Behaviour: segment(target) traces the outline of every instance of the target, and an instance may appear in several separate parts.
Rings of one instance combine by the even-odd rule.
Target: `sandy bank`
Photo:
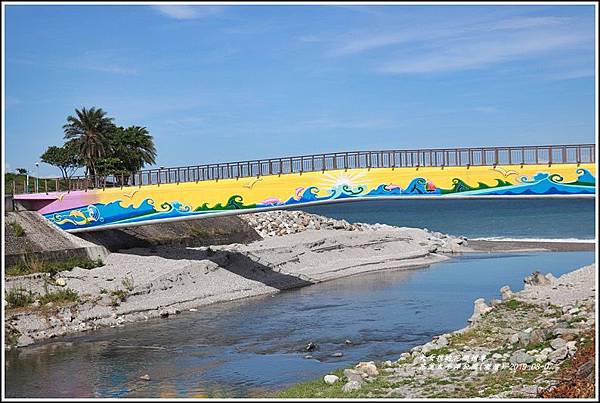
[[[465,243],[463,239],[413,228],[399,228],[381,225],[367,226],[357,230],[338,225],[338,229],[307,229],[287,235],[269,237],[246,245],[238,244],[194,248],[158,247],[152,249],[140,248],[110,254],[105,260],[105,266],[89,270],[78,268],[60,273],[53,278],[40,274],[6,279],[6,289],[21,287],[37,295],[71,288],[80,296],[80,302],[57,305],[48,304],[6,310],[7,333],[21,346],[56,336],[108,326],[119,326],[128,323],[176,314],[182,310],[213,303],[278,292],[283,290],[378,270],[405,269],[423,266],[448,259],[447,254],[461,251]]]

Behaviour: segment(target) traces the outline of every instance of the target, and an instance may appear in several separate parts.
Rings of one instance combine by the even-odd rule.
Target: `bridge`
[[[13,183],[14,200],[29,209],[37,211],[54,224],[68,232],[77,232],[126,227],[169,221],[189,220],[212,216],[239,214],[327,203],[381,199],[409,199],[571,197],[595,197],[595,144],[575,144],[569,145],[451,148],[408,150],[357,151],[179,167],[152,169],[123,174],[98,177],[47,178],[35,180],[36,193],[28,193],[29,185]]]

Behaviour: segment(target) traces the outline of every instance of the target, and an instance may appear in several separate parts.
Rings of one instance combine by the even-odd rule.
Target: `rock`
[[[523,332],[519,332],[518,334],[519,340],[518,338],[519,345],[524,346],[526,346],[530,344],[530,339],[531,335],[530,333],[526,331],[521,331]]]
[[[556,281],[558,279],[551,273],[547,273],[545,276],[547,280],[548,280],[552,283]]]
[[[39,307],[41,304],[39,300],[35,300],[32,304],[33,307]]]
[[[474,322],[478,320],[481,316],[488,312],[492,310],[492,308],[488,306],[483,298],[480,298],[474,301],[474,310],[473,315],[469,318],[469,322]]]
[[[348,381],[353,381],[361,383],[363,382],[363,378],[361,374],[357,371],[350,369],[345,369],[344,372],[343,372]]]
[[[339,380],[339,378],[338,376],[329,374],[324,376],[324,382],[329,385],[331,385],[335,383]]]
[[[309,342],[305,347],[305,350],[308,351],[313,351],[317,349],[318,348],[317,344],[313,342]]]
[[[340,352],[336,352],[331,355],[334,357],[342,357],[343,355],[344,354]]]
[[[496,307],[502,304],[502,301],[498,299],[492,299],[491,302],[492,307]]]
[[[533,329],[529,335],[529,343],[534,343],[532,344],[540,343],[546,340],[549,334],[549,332],[545,329]]]
[[[592,378],[594,374],[594,361],[590,360],[581,365],[577,370],[577,377],[582,378],[588,378],[592,379]]]
[[[436,345],[432,342],[428,342],[421,347],[421,352],[424,354],[426,354],[436,349]]]
[[[163,310],[159,312],[159,316],[162,318],[167,318],[169,316],[169,312],[165,310]]]
[[[556,338],[550,342],[550,346],[555,350],[558,350],[564,347],[565,347],[566,343],[565,340],[559,337],[560,338]]]
[[[307,359],[311,359],[314,357],[311,355],[305,355],[304,358]]]
[[[355,381],[351,381],[347,383],[342,387],[342,392],[346,393],[361,389],[362,385],[361,383]]]
[[[510,363],[517,364],[525,363],[528,364],[534,361],[534,358],[525,352],[519,350],[512,354],[509,360]]]
[[[569,314],[573,315],[578,313],[581,311],[576,307],[571,309],[568,311],[568,315]]]
[[[59,318],[67,322],[71,322],[73,319],[72,313],[70,309],[68,308],[62,308],[58,313]]]
[[[346,345],[350,345],[354,343],[349,339],[346,339],[345,342]]]
[[[439,349],[440,348],[444,347],[448,345],[448,341],[446,337],[442,335],[443,336],[440,336],[436,342],[436,343]]]
[[[557,363],[563,360],[567,357],[568,351],[567,346],[560,348],[553,352],[548,355],[548,359],[553,363]]]
[[[538,271],[536,271],[531,274],[533,275],[528,276],[524,279],[524,283],[533,286],[546,285],[551,283],[552,282]]]
[[[520,336],[519,338],[519,333],[514,333],[516,334],[511,335],[509,339],[510,343],[514,344],[519,342]]]
[[[58,278],[55,280],[55,284],[62,287],[66,286],[66,280],[63,278]]]
[[[508,300],[512,298],[513,294],[509,286],[507,285],[506,285],[501,288],[500,289],[501,294],[502,296],[502,300]]]
[[[378,371],[376,366],[373,361],[369,361],[371,362],[359,362],[355,367],[357,371],[365,373],[368,376],[375,376],[379,375],[379,371]]]
[[[385,365],[383,366],[390,367],[393,365],[393,364],[391,360],[386,360],[383,364]]]
[[[405,353],[401,353],[399,359],[397,361],[399,362],[407,359],[411,357],[411,354],[407,352],[403,352]]]
[[[150,381],[151,378],[150,377],[148,374],[146,374],[141,376],[138,378],[141,380],[147,381]]]
[[[189,312],[196,312],[199,310],[195,308],[191,308],[190,307]]]
[[[492,359],[497,360],[501,360],[503,358],[502,354],[496,353],[495,352],[492,356]]]

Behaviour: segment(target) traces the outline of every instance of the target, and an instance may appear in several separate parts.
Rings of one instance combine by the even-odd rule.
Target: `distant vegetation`
[[[90,184],[98,183],[99,178],[114,174],[117,181],[126,184],[133,182],[132,173],[140,170],[148,164],[155,164],[157,154],[153,139],[146,127],[134,125],[127,127],[117,126],[114,122],[114,118],[110,117],[100,108],[93,107],[88,109],[84,107],[80,110],[75,108],[75,115],[66,117],[67,122],[63,127],[65,143],[60,146],[49,146],[40,157],[42,162],[55,166],[60,170],[62,180],[58,184],[58,189],[63,190],[68,188],[67,183],[79,168],[84,168],[85,175],[90,180]],[[36,178],[29,176],[27,170],[23,168],[18,168],[15,173],[5,173],[5,193],[11,193],[15,190],[20,193],[27,189],[27,193],[35,191]],[[56,190],[56,181],[47,185],[49,190]],[[45,187],[40,184],[39,190],[44,191]],[[28,177],[30,186],[25,186]]]

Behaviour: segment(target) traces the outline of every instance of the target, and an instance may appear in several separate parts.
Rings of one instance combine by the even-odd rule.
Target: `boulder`
[[[555,350],[558,350],[564,347],[565,347],[566,343],[565,340],[559,337],[554,339],[550,342],[550,346]]]
[[[343,372],[348,381],[352,381],[359,382],[359,383],[363,382],[363,376],[357,371],[350,369],[345,369],[344,372]]]
[[[512,354],[509,360],[510,363],[517,364],[521,364],[523,363],[528,364],[534,361],[534,358],[525,352],[520,350]]]
[[[324,376],[324,382],[327,384],[331,385],[335,383],[339,380],[339,378],[338,376],[329,374]]]
[[[548,330],[544,329],[533,329],[529,334],[529,343],[534,343],[532,344],[540,343],[546,340],[549,334]]]
[[[138,378],[141,380],[147,381],[150,381],[151,378],[150,377],[148,374],[145,374],[141,376]]]
[[[508,285],[506,285],[501,288],[500,289],[501,294],[502,298],[503,301],[511,299],[513,297],[513,293]]]
[[[375,376],[379,375],[378,369],[377,368],[373,361],[369,361],[371,362],[359,362],[355,367],[356,370],[360,372],[364,373],[368,376]]]
[[[342,392],[346,393],[361,389],[362,385],[361,383],[355,381],[351,381],[347,383],[342,387]]]
[[[55,284],[62,287],[66,286],[66,280],[63,278],[58,278],[55,280]]]
[[[313,351],[317,349],[318,348],[317,344],[313,342],[309,342],[305,347],[305,350],[308,351]]]
[[[548,355],[548,359],[553,363],[557,363],[563,360],[567,357],[568,353],[568,350],[566,346],[561,348],[560,348],[553,352]]]
[[[515,344],[513,343],[518,343],[520,338],[519,335],[519,333],[514,333],[516,334],[511,335],[509,339],[510,343]]]
[[[524,280],[525,284],[533,286],[546,285],[551,283],[552,282],[538,271],[534,271],[531,275],[526,277]]]
[[[474,310],[473,315],[469,318],[469,322],[474,322],[481,318],[481,316],[488,312],[492,310],[492,308],[488,306],[483,298],[480,298],[474,301]]]
[[[436,344],[438,348],[446,347],[448,345],[448,341],[446,337],[442,335],[437,339]]]

